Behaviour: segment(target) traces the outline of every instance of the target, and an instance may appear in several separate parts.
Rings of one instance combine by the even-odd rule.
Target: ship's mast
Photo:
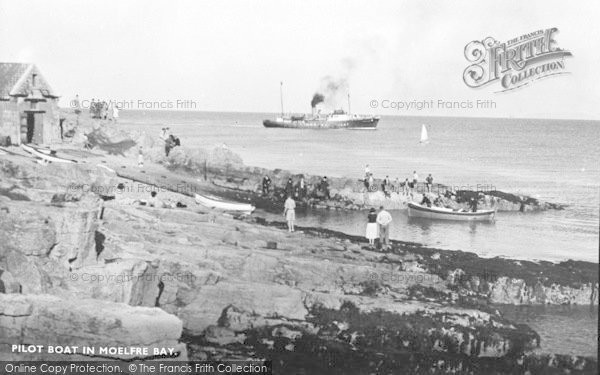
[[[280,95],[281,109],[281,113],[282,119],[284,116],[283,99],[283,95],[282,90],[283,83],[281,80],[280,85]]]
[[[347,96],[348,100],[348,113],[350,116],[351,112],[350,97],[350,96],[349,92]]]

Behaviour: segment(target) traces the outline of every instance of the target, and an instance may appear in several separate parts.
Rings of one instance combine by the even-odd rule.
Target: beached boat
[[[205,195],[195,194],[195,201],[199,204],[209,208],[214,208],[226,211],[240,212],[249,214],[254,211],[255,207],[250,204],[244,203],[233,202],[225,201],[217,197]]]
[[[53,155],[50,150],[42,149],[37,148],[26,144],[22,144],[21,146],[23,150],[29,153],[37,158],[48,162],[69,163],[77,163],[77,161],[63,158]]]
[[[474,212],[460,211],[456,211],[449,208],[437,207],[430,207],[424,206],[414,203],[408,203],[408,216],[412,217],[443,220],[470,221],[493,221],[495,217],[496,211],[494,210],[483,210]]]

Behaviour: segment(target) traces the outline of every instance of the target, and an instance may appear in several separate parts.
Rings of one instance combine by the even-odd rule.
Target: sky
[[[451,1],[265,1],[120,1],[104,0],[100,2],[0,0],[0,62],[31,62],[36,64],[61,98],[61,105],[67,106],[77,93],[82,100],[94,98],[132,103],[132,108],[168,103],[180,109],[275,113],[280,111],[280,81],[282,85],[285,112],[310,112],[310,101],[314,93],[322,90],[326,79],[346,81],[336,97],[329,96],[324,106],[347,108],[350,94],[352,112],[383,115],[416,115],[600,119],[600,49],[597,44],[600,33],[600,1]],[[463,73],[469,64],[464,55],[465,46],[470,42],[491,36],[503,42],[538,29],[559,28],[555,38],[558,46],[572,52],[573,56],[565,60],[565,74],[542,79],[520,89],[499,93],[499,84],[473,89],[464,84]],[[431,108],[390,109],[391,102],[432,101]],[[492,108],[476,108],[477,100],[494,102]],[[193,102],[193,108],[185,108],[185,101]]]

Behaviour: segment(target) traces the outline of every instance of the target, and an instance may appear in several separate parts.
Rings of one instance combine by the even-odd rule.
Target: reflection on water
[[[504,317],[514,322],[526,324],[536,331],[541,336],[540,351],[546,353],[580,355],[597,357],[598,335],[598,306],[529,306],[495,305]]]
[[[434,220],[419,218],[409,218],[406,210],[390,210],[393,220],[390,230],[390,238],[400,240],[421,243],[426,246],[443,249],[469,251],[484,257],[502,256],[523,259],[539,259],[559,261],[570,258],[596,260],[593,258],[573,251],[573,245],[569,240],[569,236],[557,229],[540,235],[533,235],[536,227],[550,224],[555,213],[551,211],[540,213],[499,212],[494,222],[469,222]],[[365,232],[367,211],[308,210],[304,212],[297,212],[297,226],[317,226],[335,230],[354,235],[364,236]],[[281,216],[257,211],[257,215],[264,216],[271,220],[283,221]]]

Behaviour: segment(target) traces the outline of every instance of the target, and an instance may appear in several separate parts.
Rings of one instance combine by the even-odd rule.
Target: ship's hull
[[[412,217],[441,220],[466,221],[493,221],[495,217],[496,211],[494,210],[485,210],[474,212],[460,212],[449,209],[434,207],[428,207],[408,202],[408,216]]]
[[[375,117],[371,117],[367,118],[361,118],[338,121],[316,120],[283,121],[271,120],[264,120],[263,125],[268,128],[295,128],[318,129],[376,129],[379,119]]]

